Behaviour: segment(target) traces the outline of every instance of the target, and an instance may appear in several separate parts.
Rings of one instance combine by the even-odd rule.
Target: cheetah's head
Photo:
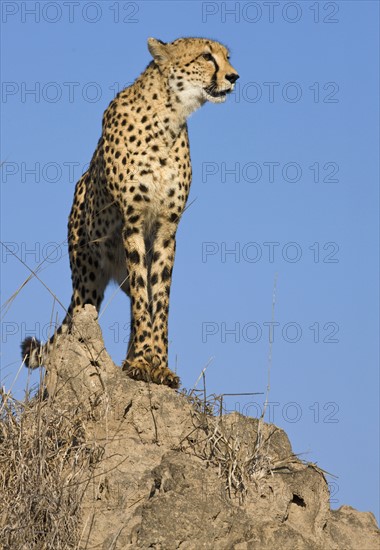
[[[218,42],[202,38],[180,38],[171,43],[165,43],[150,37],[147,44],[155,62],[163,73],[167,74],[170,88],[184,104],[188,105],[190,112],[207,101],[218,103],[224,102],[228,93],[233,91],[235,82],[239,77],[238,73],[231,65],[229,61],[229,51],[225,46]]]

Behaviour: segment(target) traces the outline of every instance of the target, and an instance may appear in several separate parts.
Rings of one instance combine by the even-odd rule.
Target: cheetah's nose
[[[224,77],[232,84],[234,84],[237,80],[239,77],[239,75],[235,73],[233,74],[229,74]]]

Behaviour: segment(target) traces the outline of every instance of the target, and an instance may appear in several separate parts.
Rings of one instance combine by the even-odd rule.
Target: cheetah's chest
[[[149,173],[144,173],[143,169],[138,176],[138,183],[136,187],[137,193],[132,194],[132,200],[137,209],[144,212],[151,217],[159,216],[174,210],[179,214],[183,208],[188,195],[183,193],[184,188],[188,188],[190,183],[188,174],[185,174],[181,163],[168,158],[163,167],[159,162],[151,161],[149,168]]]

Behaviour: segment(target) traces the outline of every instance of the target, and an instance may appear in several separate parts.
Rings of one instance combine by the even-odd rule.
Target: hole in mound
[[[303,498],[302,498],[295,494],[293,494],[293,497],[291,502],[294,503],[299,506],[302,507],[306,508],[306,504]]]

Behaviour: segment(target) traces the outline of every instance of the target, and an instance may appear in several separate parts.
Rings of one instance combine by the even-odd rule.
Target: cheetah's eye
[[[212,54],[208,53],[204,53],[203,55],[202,53],[203,58],[208,61],[213,61],[213,58]]]

